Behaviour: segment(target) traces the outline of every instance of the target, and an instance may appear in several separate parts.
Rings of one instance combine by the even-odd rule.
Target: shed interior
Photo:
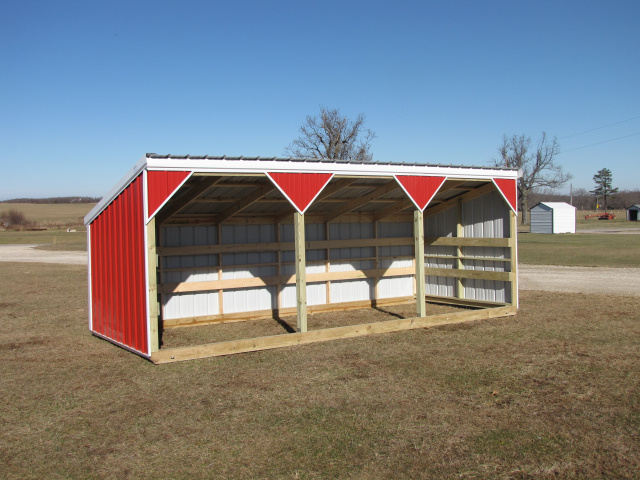
[[[424,211],[419,210],[393,176],[361,177],[335,174],[303,214],[297,212],[291,203],[265,174],[233,174],[193,173],[151,220],[147,228],[150,255],[150,322],[158,327],[157,337],[161,339],[162,329],[296,315],[298,333],[313,333],[313,324],[307,325],[307,313],[416,302],[416,318],[402,325],[399,319],[392,325],[338,331],[328,334],[317,330],[315,339],[288,334],[290,344],[421,326],[417,319],[425,317],[424,301],[470,307],[459,315],[460,321],[515,314],[517,303],[516,217],[491,179],[446,179]],[[258,338],[243,342],[229,342],[225,345],[163,350],[159,339],[151,356],[154,363],[282,346],[282,341],[261,343]],[[424,279],[415,273],[424,270]]]

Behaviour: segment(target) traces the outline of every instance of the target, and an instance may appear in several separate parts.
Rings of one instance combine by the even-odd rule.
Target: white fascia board
[[[130,183],[143,171],[147,164],[147,159],[145,155],[131,170],[124,175],[121,179],[102,199],[84,218],[84,224],[87,225],[93,221]]]
[[[398,164],[350,164],[327,162],[291,162],[260,160],[189,159],[154,158],[147,158],[148,170],[172,170],[179,171],[190,170],[196,173],[243,174],[266,174],[266,172],[317,173],[329,173],[337,175],[344,175],[366,177],[392,177],[399,175],[445,176],[451,178],[458,178],[488,180],[495,178],[518,179],[518,171],[487,168],[435,166],[406,165]]]

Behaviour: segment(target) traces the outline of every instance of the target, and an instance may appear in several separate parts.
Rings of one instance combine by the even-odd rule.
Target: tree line
[[[549,190],[535,191],[531,193],[529,198],[532,207],[541,202],[562,202],[571,203],[580,210],[596,210],[596,196],[588,190],[584,188],[576,188],[573,192],[573,199],[570,194],[562,194]],[[619,190],[615,195],[608,198],[607,203],[607,209],[612,210],[620,210],[625,209],[632,205],[640,205],[640,189]],[[602,197],[599,198],[600,210],[603,210]]]

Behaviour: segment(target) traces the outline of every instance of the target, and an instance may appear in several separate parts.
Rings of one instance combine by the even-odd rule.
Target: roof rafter
[[[394,204],[387,207],[374,214],[375,221],[378,221],[386,217],[393,215],[413,206],[413,202],[411,200],[403,199],[398,201]]]
[[[328,213],[323,219],[324,222],[328,222],[358,207],[367,203],[372,200],[387,194],[401,187],[399,185],[394,178],[393,180],[377,188],[371,192],[361,197],[356,198],[350,201],[338,208]]]
[[[257,188],[250,193],[239,200],[224,211],[218,216],[218,223],[221,223],[238,213],[252,204],[256,202],[276,188],[277,187],[270,182],[260,187]]]
[[[207,179],[203,180],[196,184],[188,184],[189,190],[176,201],[172,205],[168,205],[158,213],[157,218],[158,223],[163,223],[170,217],[184,209],[207,190],[222,180],[223,177],[207,177]]]

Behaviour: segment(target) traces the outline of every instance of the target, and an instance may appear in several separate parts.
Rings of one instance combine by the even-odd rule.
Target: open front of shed
[[[300,159],[187,156],[147,154],[84,219],[88,229],[89,283],[89,328],[93,334],[159,363],[265,349],[515,314],[517,309],[516,186],[518,172],[510,169],[420,164],[328,162]],[[164,349],[160,338],[165,328],[280,318],[286,315],[296,315],[295,332]],[[318,329],[308,313],[370,308],[415,301],[415,317]],[[466,307],[459,312],[426,316],[426,301]]]

